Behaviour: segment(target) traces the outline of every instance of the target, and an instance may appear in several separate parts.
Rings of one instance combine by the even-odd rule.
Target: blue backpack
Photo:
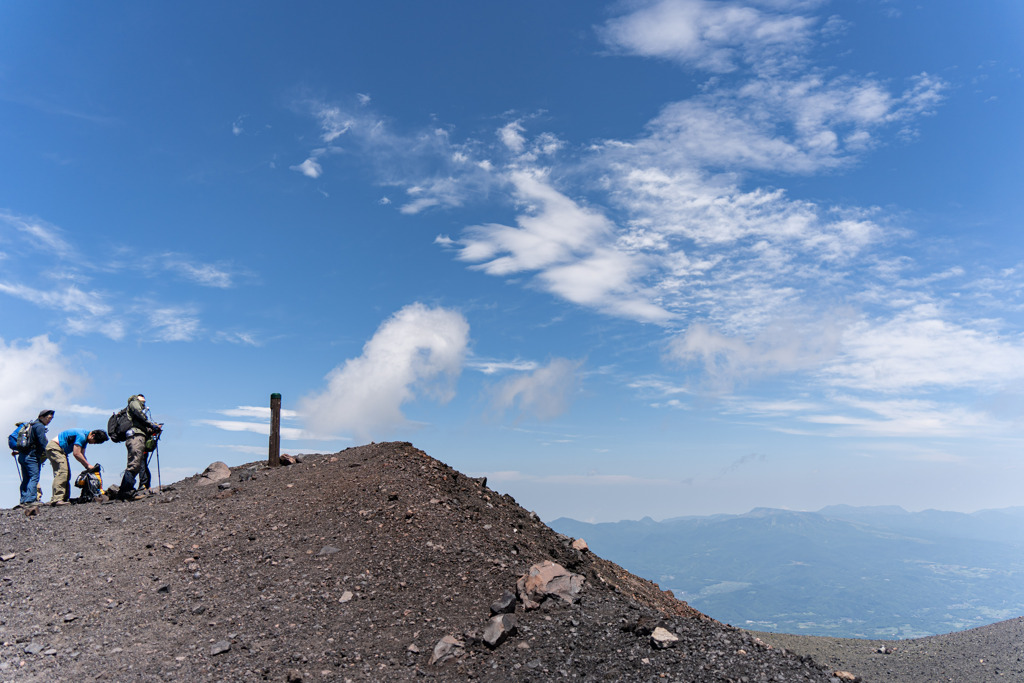
[[[9,436],[9,447],[12,452],[23,453],[30,451],[32,448],[32,426],[37,421],[17,422],[15,429]]]

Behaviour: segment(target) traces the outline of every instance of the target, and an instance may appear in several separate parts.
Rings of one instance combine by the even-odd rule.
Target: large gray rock
[[[209,465],[200,476],[198,480],[198,485],[208,485],[220,482],[230,477],[231,473],[230,469],[224,462],[218,461]]]
[[[557,598],[571,604],[577,601],[584,585],[585,577],[571,572],[562,566],[546,559],[543,563],[532,565],[528,573],[519,578],[517,585],[518,593],[526,609],[534,609],[547,598]]]

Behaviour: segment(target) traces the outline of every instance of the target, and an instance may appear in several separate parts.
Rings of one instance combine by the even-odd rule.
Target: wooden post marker
[[[272,393],[270,399],[271,417],[270,424],[269,447],[269,459],[268,463],[270,467],[280,467],[280,422],[281,394],[277,393]]]

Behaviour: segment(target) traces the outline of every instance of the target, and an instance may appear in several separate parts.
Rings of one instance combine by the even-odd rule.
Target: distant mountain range
[[[967,629],[1024,615],[1024,507],[982,511],[970,514],[930,510],[912,513],[896,506],[858,507],[836,505],[812,513],[760,508],[743,515],[724,515],[592,524],[561,517],[549,525],[563,534],[584,538],[595,553],[659,584],[704,613],[735,626],[756,630],[857,638],[912,638]]]

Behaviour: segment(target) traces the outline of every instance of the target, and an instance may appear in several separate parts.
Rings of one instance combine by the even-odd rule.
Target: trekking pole
[[[156,446],[154,450],[155,455],[157,464],[158,476],[158,492],[162,492],[162,483],[160,470],[159,447],[158,440]]]
[[[18,457],[12,451],[15,466],[18,472],[19,481],[21,485],[24,485],[24,478],[22,473],[22,469],[18,460]]]

